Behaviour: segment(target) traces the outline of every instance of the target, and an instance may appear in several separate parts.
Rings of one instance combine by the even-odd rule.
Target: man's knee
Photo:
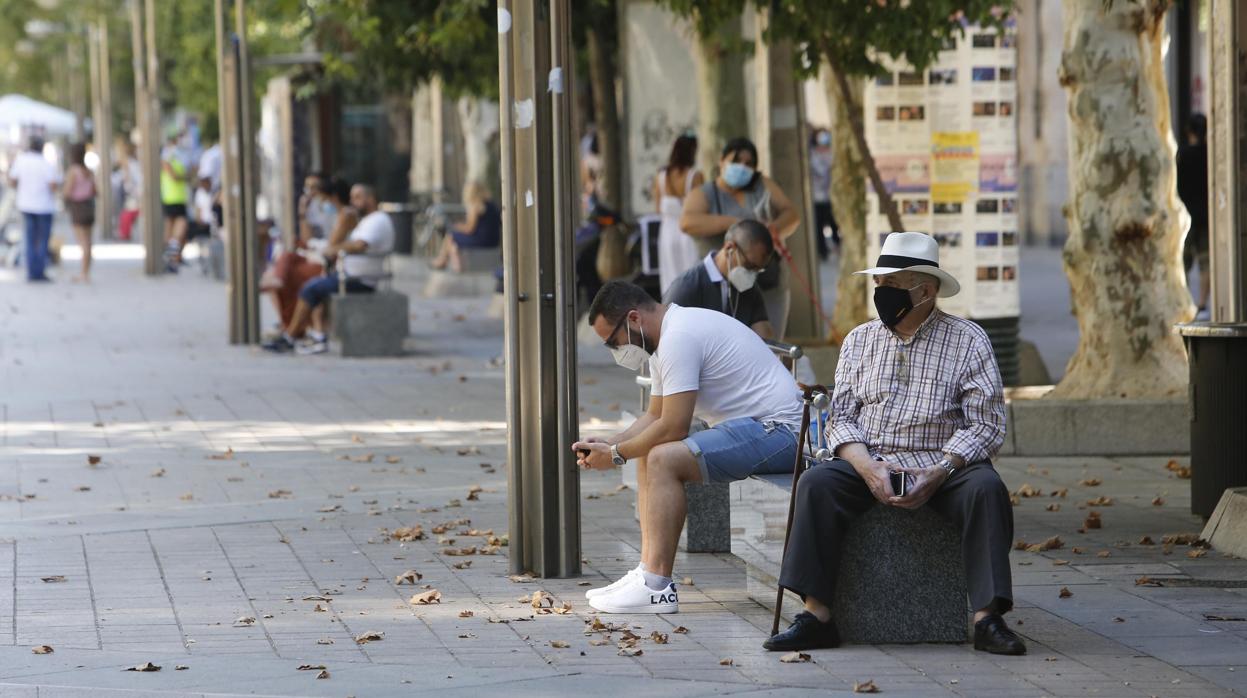
[[[696,479],[692,476],[696,471],[696,461],[688,447],[682,442],[671,442],[658,445],[651,450],[646,458],[646,470],[648,478],[652,480],[657,478],[674,479],[682,481],[688,481]]]
[[[964,475],[967,479],[963,486],[967,489],[969,496],[975,501],[990,502],[1000,500],[1008,500],[1010,495],[1007,488],[993,467],[989,465],[985,467],[980,467],[967,471]]]
[[[848,473],[853,469],[845,462],[838,459],[820,464],[809,469],[801,475],[798,484],[798,496],[807,495],[812,492],[825,492],[833,496],[856,474]]]

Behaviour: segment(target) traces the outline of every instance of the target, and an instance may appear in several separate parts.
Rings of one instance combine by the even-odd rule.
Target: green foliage
[[[409,89],[437,75],[452,96],[463,94],[493,96],[497,94],[498,62],[495,0],[305,0],[311,23],[308,27],[317,44],[328,53],[326,68],[330,75],[343,80],[377,80],[385,87],[396,90]]]

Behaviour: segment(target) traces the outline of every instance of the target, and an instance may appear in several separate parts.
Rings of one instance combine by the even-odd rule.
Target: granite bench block
[[[731,551],[731,533],[729,487],[728,483],[691,483],[685,485],[687,504],[686,551],[690,553],[714,553]]]
[[[959,532],[950,523],[928,508],[915,511],[877,505],[853,523],[847,534],[832,611],[844,641],[863,644],[938,642],[966,642],[968,638],[968,603]]]
[[[342,357],[400,356],[403,352],[403,342],[409,334],[409,300],[407,295],[390,290],[383,290],[373,293],[363,293],[332,296],[331,316],[333,320],[334,336],[339,342]]]

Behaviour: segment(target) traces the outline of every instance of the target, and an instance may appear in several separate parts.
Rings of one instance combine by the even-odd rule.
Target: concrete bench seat
[[[875,644],[939,642],[956,643],[968,641],[969,615],[959,534],[952,525],[930,509],[910,511],[878,505],[855,522],[847,534],[832,612],[843,640],[848,643]],[[731,484],[732,552],[746,562],[748,595],[769,608],[774,607],[791,483],[791,475],[766,475]],[[785,601],[785,616],[789,618],[801,609],[801,600],[789,592]]]
[[[353,357],[399,356],[403,354],[403,343],[410,332],[409,309],[409,300],[406,295],[392,290],[382,289],[372,293],[353,293],[331,296],[330,309],[334,337],[339,343],[341,357]]]
[[[501,248],[467,248],[460,250],[461,272],[446,270],[430,270],[428,278],[422,291],[422,295],[427,298],[457,298],[485,296],[494,293],[496,284],[494,271],[501,263]]]

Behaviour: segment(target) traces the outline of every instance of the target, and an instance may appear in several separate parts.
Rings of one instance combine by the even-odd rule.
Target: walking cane
[[[783,551],[781,558],[781,570],[786,554],[793,522],[795,502],[799,479],[804,469],[806,444],[808,440],[812,406],[821,411],[829,404],[826,387],[821,385],[810,385],[798,384],[802,390],[803,410],[801,429],[798,441],[784,538]],[[778,634],[784,593],[784,589],[777,581],[777,591],[771,636]]]

